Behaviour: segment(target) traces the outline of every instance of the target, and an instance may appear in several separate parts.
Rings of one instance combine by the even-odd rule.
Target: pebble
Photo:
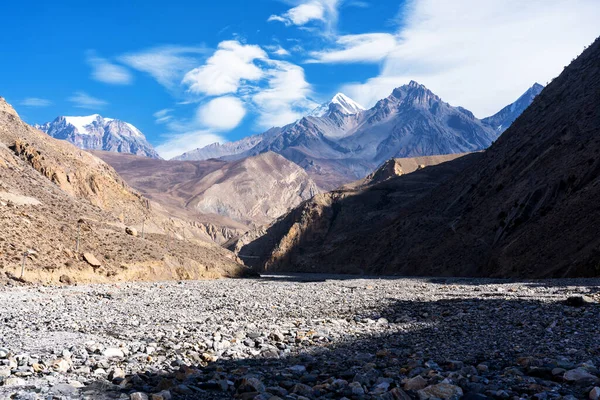
[[[0,288],[0,313],[5,321],[0,326],[0,398],[44,399],[54,397],[78,399],[97,386],[112,399],[143,399],[158,400],[239,398],[257,400],[340,398],[356,400],[461,399],[555,399],[598,398],[600,391],[596,386],[600,356],[597,351],[599,310],[595,306],[577,307],[567,304],[566,297],[583,296],[594,302],[598,281],[559,281],[527,283],[485,280],[444,279],[444,283],[433,283],[426,279],[339,279],[335,277],[306,280],[302,277],[188,282],[134,283],[64,287]]]

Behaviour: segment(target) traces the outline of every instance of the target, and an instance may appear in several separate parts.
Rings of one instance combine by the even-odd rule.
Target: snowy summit
[[[353,115],[365,110],[365,108],[347,96],[342,93],[337,93],[329,102],[325,103],[318,107],[309,114],[310,116],[319,117],[323,117],[327,115],[331,110],[333,105],[342,113],[348,115]]]

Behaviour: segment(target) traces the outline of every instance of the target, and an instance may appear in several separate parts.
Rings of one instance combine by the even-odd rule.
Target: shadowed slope
[[[271,237],[268,254],[260,265],[268,269],[293,271],[306,269],[312,264],[315,271],[343,271],[347,268],[372,272],[420,275],[525,276],[529,277],[594,276],[600,273],[600,209],[597,204],[600,193],[600,42],[597,40],[537,97],[532,104],[488,151],[472,158],[475,162],[416,202],[401,204],[389,223],[382,224],[378,219],[363,226],[363,235],[352,235],[342,232],[312,237],[322,220],[298,209],[286,216],[287,227]],[[334,217],[344,210],[347,215],[366,214],[380,206],[362,209],[348,199],[332,201],[327,208]],[[392,180],[400,182],[409,180],[410,175]],[[406,191],[397,191],[398,196]]]

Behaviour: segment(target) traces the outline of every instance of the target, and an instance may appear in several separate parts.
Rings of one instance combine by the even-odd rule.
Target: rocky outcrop
[[[416,171],[416,170],[435,165],[464,156],[466,154],[448,154],[450,155],[429,156],[406,158],[396,158],[388,160],[380,167],[364,179],[347,186],[353,187],[362,186],[366,186],[385,181],[389,179]]]

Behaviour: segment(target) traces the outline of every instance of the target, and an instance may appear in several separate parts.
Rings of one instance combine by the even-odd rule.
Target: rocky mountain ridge
[[[507,106],[492,116],[482,119],[483,123],[491,127],[501,134],[511,126],[513,122],[517,119],[541,92],[545,87],[538,83],[535,83],[532,87],[527,90],[517,101]]]
[[[218,153],[213,147],[195,150],[183,156],[187,159],[199,159],[219,155],[224,159],[238,159],[270,151],[278,153],[301,166],[322,189],[332,189],[363,178],[389,159],[471,152],[485,149],[496,139],[500,132],[479,120],[465,108],[450,106],[420,83],[412,82],[394,90],[390,96],[381,100],[369,110],[363,110],[350,99],[340,94],[338,101],[328,103],[309,115],[294,123],[281,128],[273,128],[266,132],[241,141],[218,146]],[[530,97],[523,96],[518,105],[525,104]]]
[[[57,139],[65,140],[84,150],[99,150],[140,155],[153,158],[161,158],[152,146],[146,139],[142,132],[130,123],[115,119],[103,117],[97,114],[87,116],[59,116],[54,121],[39,125],[34,125],[34,127]]]

